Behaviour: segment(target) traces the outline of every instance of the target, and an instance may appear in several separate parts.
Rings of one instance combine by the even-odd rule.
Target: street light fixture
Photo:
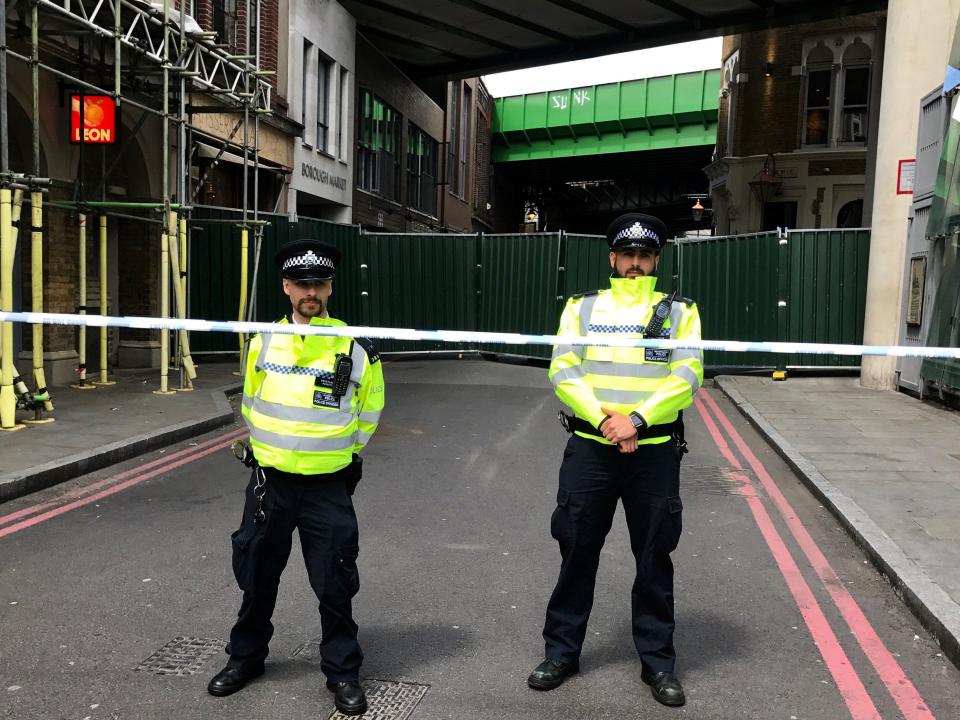
[[[692,215],[694,222],[698,222],[702,219],[705,208],[701,203],[698,197],[691,209]]]
[[[782,175],[776,171],[776,161],[773,153],[768,153],[764,161],[761,171],[754,176],[748,183],[754,195],[761,205],[771,201],[778,194],[783,183]]]

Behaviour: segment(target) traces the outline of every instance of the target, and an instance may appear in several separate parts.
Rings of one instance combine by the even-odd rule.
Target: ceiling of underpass
[[[379,49],[415,78],[450,76],[473,76],[756,30],[885,9],[888,0],[521,0],[340,0],[357,21],[359,31],[373,41]]]

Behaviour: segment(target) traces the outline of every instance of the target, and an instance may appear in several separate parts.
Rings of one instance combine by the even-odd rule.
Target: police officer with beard
[[[561,345],[554,348],[549,374],[557,396],[574,414],[560,416],[570,435],[560,470],[557,502],[550,529],[560,548],[562,560],[558,581],[548,604],[544,628],[545,659],[528,678],[530,688],[550,691],[579,670],[579,660],[591,609],[600,554],[619,500],[623,504],[637,571],[632,591],[632,635],[642,664],[641,679],[650,686],[654,699],[674,707],[685,704],[683,688],[675,674],[673,572],[670,556],[681,536],[680,461],[685,450],[681,411],[690,405],[704,378],[701,351]],[[610,288],[570,297],[562,314],[558,336],[700,339],[700,319],[693,301],[655,291],[656,271],[668,229],[658,218],[633,212],[616,219],[607,230],[611,273]]]
[[[384,384],[380,359],[369,340],[314,335],[263,334],[252,339],[247,359],[241,411],[249,427],[253,474],[247,490],[241,526],[232,536],[234,572],[243,597],[236,624],[231,631],[227,666],[209,681],[208,692],[218,697],[233,694],[262,673],[274,627],[271,623],[280,577],[289,557],[293,530],[297,528],[311,587],[318,598],[322,630],[321,667],[338,710],[351,716],[364,713],[368,704],[358,680],[362,658],[351,602],[359,589],[357,520],[351,497],[360,476],[360,453],[377,427],[384,404]],[[345,326],[328,315],[327,306],[340,253],[336,248],[314,240],[299,240],[281,247],[275,258],[292,312],[278,322],[314,326]]]

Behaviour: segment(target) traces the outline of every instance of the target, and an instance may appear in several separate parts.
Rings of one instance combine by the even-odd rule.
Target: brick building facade
[[[874,155],[883,57],[884,12],[724,37],[722,82],[715,159],[707,168],[716,232],[724,235],[779,228],[856,227],[868,223],[870,172]]]

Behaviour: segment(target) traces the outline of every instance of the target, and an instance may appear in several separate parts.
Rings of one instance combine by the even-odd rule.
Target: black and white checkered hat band
[[[288,258],[283,264],[282,269],[284,271],[295,268],[299,268],[308,269],[316,267],[324,267],[333,270],[334,265],[331,259],[323,256],[318,256],[311,250],[301,255]]]
[[[660,236],[654,231],[636,221],[634,224],[617,232],[613,240],[614,243],[624,239],[637,240],[651,240],[657,243],[660,243]]]

